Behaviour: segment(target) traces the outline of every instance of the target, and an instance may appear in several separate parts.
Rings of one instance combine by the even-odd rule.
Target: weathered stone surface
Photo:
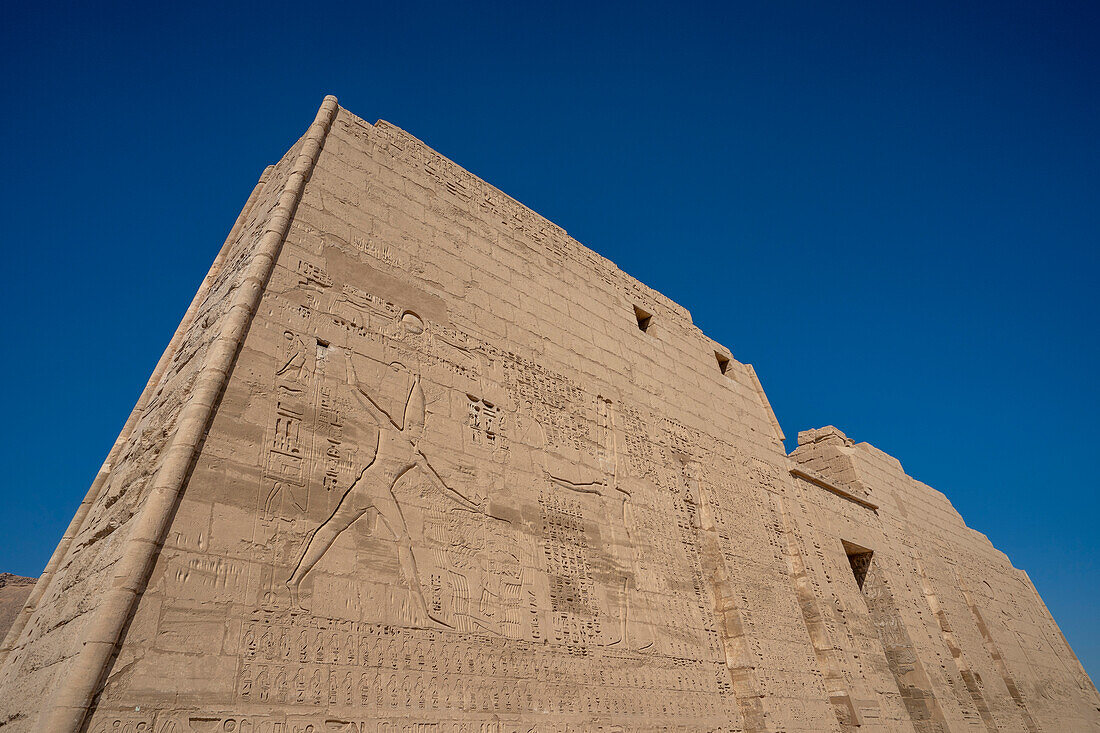
[[[37,579],[13,575],[13,573],[0,573],[0,637],[5,636],[15,618],[22,608]]]
[[[386,122],[367,124],[328,99],[302,141],[264,174],[43,578],[5,642],[0,682],[0,730],[202,732],[711,730],[715,731],[1100,730],[1100,698],[1025,574],[963,522],[943,495],[907,476],[897,460],[830,427],[803,433],[791,456],[755,372],[693,326],[688,311],[631,278],[550,223]]]

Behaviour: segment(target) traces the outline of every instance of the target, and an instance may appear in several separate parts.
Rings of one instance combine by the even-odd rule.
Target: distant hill
[[[8,573],[0,573],[0,640],[4,637],[33,588],[37,579],[19,576]]]

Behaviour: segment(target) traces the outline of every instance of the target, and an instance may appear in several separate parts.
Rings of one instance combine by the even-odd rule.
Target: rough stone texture
[[[16,616],[22,608],[35,583],[35,579],[15,575],[8,573],[0,573],[0,637],[6,634]]]
[[[1100,698],[1027,577],[959,517],[945,496],[907,476],[897,460],[830,427],[802,433],[791,456],[755,373],[694,327],[688,311],[636,281],[550,223],[386,122],[367,124],[331,101],[299,145],[263,177],[118,444],[42,582],[38,600],[5,641],[0,679],[0,731],[56,730],[278,733],[394,731],[883,731],[1100,730]],[[224,349],[235,349],[231,369],[208,369]],[[213,383],[217,399],[191,409]],[[197,446],[178,438],[200,428]]]

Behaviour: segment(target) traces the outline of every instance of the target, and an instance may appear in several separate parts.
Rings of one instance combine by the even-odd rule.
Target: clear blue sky
[[[0,191],[5,259],[3,477],[0,481],[0,571],[39,574],[256,179],[307,128],[325,92],[365,119],[386,118],[561,225],[581,241],[690,309],[699,327],[756,367],[786,433],[830,423],[897,456],[912,475],[946,492],[965,519],[1027,570],[1094,679],[1100,670],[1100,589],[1097,457],[1100,188],[1100,3],[983,3],[736,3],[686,9],[677,4],[358,4],[345,11],[327,4],[265,3],[233,9],[198,3],[67,6],[10,3],[0,24],[3,174]]]

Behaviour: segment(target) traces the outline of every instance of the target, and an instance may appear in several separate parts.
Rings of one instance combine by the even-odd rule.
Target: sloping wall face
[[[949,567],[924,552],[922,542],[975,543],[944,499],[937,531],[917,539],[891,497],[904,491],[910,517],[937,494],[912,483],[891,459],[824,430],[789,459],[755,373],[695,328],[687,311],[632,279],[548,222],[386,122],[371,125],[340,109],[326,134],[167,530],[82,725],[89,731],[291,733],[652,730],[765,731],[1010,730],[1065,716],[1096,727],[1085,707],[1096,695],[1026,580],[986,544]],[[1043,658],[1070,683],[1073,712],[1032,702],[1044,692],[1029,686],[1008,641],[1024,632],[1046,644]],[[994,584],[1004,608],[1030,610],[1009,624],[985,600],[979,577],[995,565],[1006,580]],[[45,682],[24,684],[25,712],[0,730],[31,730]],[[30,659],[37,643],[28,635],[18,659]]]
[[[0,634],[5,636],[16,616],[20,614],[35,583],[35,579],[17,576],[7,573],[0,573]]]
[[[74,522],[32,595],[34,606],[16,619],[0,654],[0,730],[40,730],[39,713],[48,704],[52,690],[69,674],[71,662],[88,637],[87,622],[114,582],[115,570],[131,532],[133,519],[148,495],[148,483],[164,462],[164,450],[175,430],[183,406],[191,399],[195,378],[227,312],[230,292],[236,288],[243,268],[263,230],[272,205],[282,189],[294,148],[266,174],[204,284],[206,294],[186,319],[148,387],[86,499],[82,521]]]
[[[1094,730],[1099,726],[1100,698],[1028,578],[981,534],[968,528],[943,494],[907,476],[896,459],[865,443],[855,444],[834,427],[799,434],[799,447],[791,456],[793,465],[839,487],[854,475],[861,476],[864,496],[879,505],[873,513],[848,500],[848,514],[860,519],[858,528],[835,511],[812,512],[814,528],[829,553],[842,558],[853,550],[841,548],[842,543],[873,551],[862,594],[865,604],[851,600],[833,605],[844,618],[861,617],[870,609],[869,620],[877,630],[896,689],[909,709],[917,729],[934,730],[937,722],[952,730]],[[823,586],[833,593],[853,577],[834,568],[816,569]],[[799,478],[808,504],[819,503],[829,493],[813,490],[814,483]],[[846,500],[833,494],[826,501],[836,505]],[[835,623],[842,635],[847,629],[842,619]],[[890,603],[880,602],[887,591]]]

